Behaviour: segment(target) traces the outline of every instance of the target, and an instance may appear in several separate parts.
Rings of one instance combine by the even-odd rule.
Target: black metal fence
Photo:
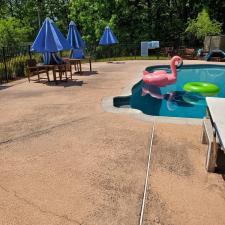
[[[35,58],[39,63],[41,60],[43,55],[36,53],[30,53],[30,45],[24,45],[17,47],[6,47],[0,48],[0,83],[6,82],[26,76],[26,61],[31,58]],[[137,59],[137,57],[140,57],[141,47],[140,43],[134,44],[130,43],[126,44],[121,43],[116,45],[108,46],[99,46],[93,49],[86,53],[86,54],[91,56],[93,60],[99,60],[107,58],[111,59],[121,57],[124,59],[126,57],[130,59]],[[184,47],[169,47],[164,48],[164,46],[170,46],[173,44],[165,43],[161,43],[161,49],[152,50],[148,53],[157,57],[158,59],[160,55],[166,57],[173,54],[178,52],[179,48],[180,50]],[[65,52],[61,52],[61,56],[65,57],[69,57],[69,51]],[[170,50],[164,50],[168,48]]]
[[[42,55],[37,53],[30,52],[30,45],[25,45],[17,47],[6,47],[0,48],[0,83],[7,82],[10,80],[14,80],[26,76],[26,61],[31,58],[35,58],[39,62],[41,61]],[[86,54],[91,56],[94,59],[92,60],[99,59],[117,57],[128,57],[132,56],[135,60],[137,55],[140,55],[140,45],[136,44],[119,44],[111,46],[98,46],[97,48],[89,50]],[[70,53],[69,51],[65,52],[60,52],[61,56],[65,57],[69,57]]]
[[[133,57],[135,60],[137,56],[140,55],[140,44],[135,44],[129,43],[127,44],[119,44],[107,46],[99,46],[93,51],[92,56],[93,58],[98,59],[110,58],[125,57]]]
[[[0,82],[7,82],[14,79],[25,76],[25,63],[27,59],[31,58],[30,50],[29,52],[30,46],[25,45],[27,46],[11,47],[6,47],[0,48]]]

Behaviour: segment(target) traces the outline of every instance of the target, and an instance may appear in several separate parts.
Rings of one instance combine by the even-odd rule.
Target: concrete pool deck
[[[152,121],[143,121],[122,113],[113,113],[105,111],[102,106],[102,100],[107,97],[120,95],[125,88],[141,76],[140,72],[147,66],[151,65],[168,63],[168,61],[127,61],[123,63],[93,63],[93,74],[85,73],[81,76],[75,76],[73,81],[63,82],[56,86],[33,82],[29,83],[25,80],[10,83],[0,90],[1,115],[0,126],[0,224],[31,225],[69,225],[73,224],[92,225],[138,225],[140,215],[152,125]],[[156,123],[155,135],[153,145],[147,201],[144,216],[144,224],[178,225],[187,224],[201,224],[208,225],[225,223],[225,192],[224,181],[221,174],[207,174],[204,168],[206,147],[200,143],[201,125],[183,125]],[[85,63],[84,70],[89,67]],[[204,63],[195,60],[194,63]]]

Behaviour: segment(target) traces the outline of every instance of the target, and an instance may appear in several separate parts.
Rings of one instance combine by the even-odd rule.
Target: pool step
[[[130,102],[131,96],[117,96],[119,97],[114,97],[113,100],[113,106],[120,108],[120,107],[129,106],[130,108]]]

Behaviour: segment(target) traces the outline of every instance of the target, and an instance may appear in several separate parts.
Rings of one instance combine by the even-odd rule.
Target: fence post
[[[3,60],[5,72],[5,76],[7,83],[8,81],[8,74],[6,61],[5,48],[4,46],[2,50],[3,50]]]
[[[157,54],[157,60],[159,60],[160,54],[160,48],[157,48],[156,52]]]
[[[135,61],[136,59],[137,51],[137,47],[135,43]]]
[[[29,45],[28,44],[28,49],[29,59],[32,59],[32,55],[30,50],[31,46]]]

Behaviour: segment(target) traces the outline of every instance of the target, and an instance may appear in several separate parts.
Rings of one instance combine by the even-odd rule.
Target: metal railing
[[[6,47],[0,48],[0,81],[1,83],[21,77],[25,76],[25,63],[27,59],[31,58],[30,50],[29,52],[30,46],[25,45],[27,46],[11,47]]]
[[[0,48],[0,83],[6,82],[26,76],[26,61],[31,58],[35,58],[38,62],[42,62],[42,55],[37,53],[30,53],[30,45],[23,45],[18,47],[6,47]],[[87,50],[86,54],[90,56],[93,60],[110,59],[122,57],[123,59],[127,57],[129,59],[137,59],[138,55],[140,58],[141,48],[140,43],[131,43],[123,44],[125,43],[120,43],[115,45],[109,46],[99,46],[93,49]],[[168,44],[164,43],[160,43],[161,47],[160,49],[152,50],[148,53],[157,57],[155,58],[159,58],[159,56],[164,56],[168,57],[176,53],[176,54],[183,51],[184,46],[177,47],[175,48]],[[66,51],[59,54],[64,57],[69,57],[70,51]],[[167,53],[165,49],[170,49]],[[163,46],[168,46],[166,48]]]

